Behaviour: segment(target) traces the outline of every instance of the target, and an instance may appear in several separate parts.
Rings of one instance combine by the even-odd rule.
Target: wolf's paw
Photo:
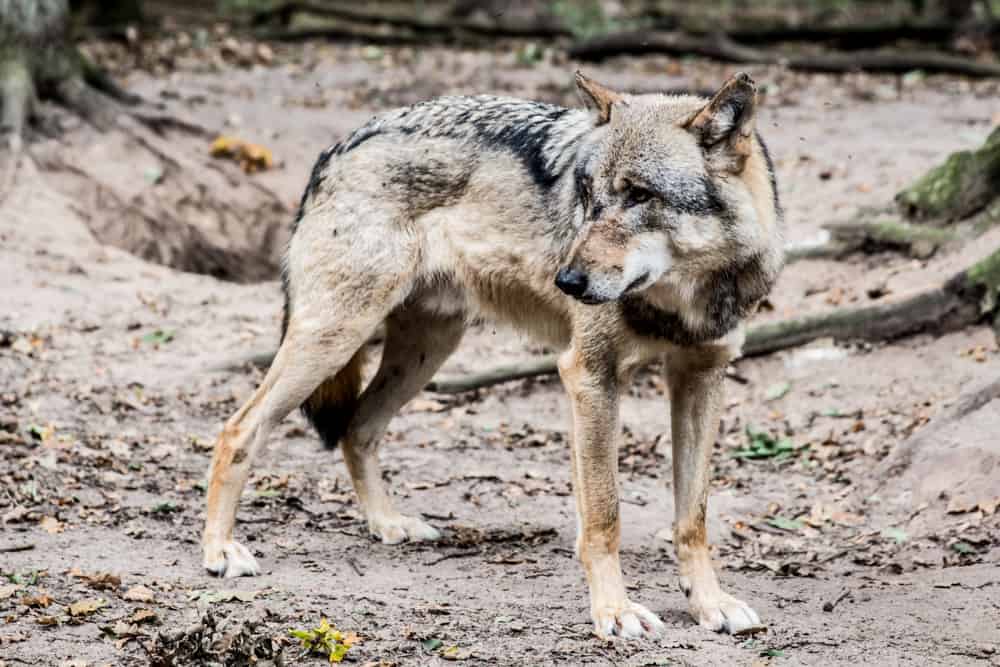
[[[617,636],[628,639],[656,637],[663,632],[665,626],[658,616],[641,605],[626,601],[624,605],[603,607],[592,610],[596,634],[605,639]]]
[[[440,539],[441,535],[436,528],[419,519],[397,514],[389,516],[377,517],[369,520],[369,528],[372,534],[386,544],[397,544],[407,541],[419,542],[424,541],[434,541]]]
[[[235,541],[229,541],[216,546],[206,545],[204,549],[204,558],[203,563],[206,570],[215,576],[230,578],[242,576],[255,576],[260,573],[260,569],[254,557],[247,548]]]
[[[717,632],[736,634],[762,625],[758,614],[746,603],[717,589],[714,593],[699,595],[693,591],[689,601],[691,614],[701,626]]]

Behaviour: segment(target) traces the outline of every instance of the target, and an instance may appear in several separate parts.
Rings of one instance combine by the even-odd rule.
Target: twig
[[[823,612],[832,612],[838,604],[850,595],[850,589],[845,589],[836,600],[832,601],[825,602],[823,606]]]
[[[27,551],[35,549],[36,545],[33,543],[27,543],[23,544],[4,547],[0,547],[0,553],[11,553]]]
[[[346,556],[345,561],[354,571],[358,577],[363,577],[364,573],[357,560],[352,556]]]
[[[453,559],[457,559],[474,556],[478,555],[482,553],[480,549],[471,549],[471,550],[460,552],[455,552],[443,555],[436,559],[429,561],[423,564],[428,566],[437,564],[446,560]]]

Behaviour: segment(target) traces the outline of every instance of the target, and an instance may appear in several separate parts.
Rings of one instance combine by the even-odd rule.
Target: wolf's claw
[[[665,626],[658,616],[643,606],[635,603],[626,602],[624,606],[618,607],[607,607],[593,611],[595,631],[598,635],[605,639],[617,636],[625,639],[648,638],[657,636],[664,631]]]
[[[407,541],[419,542],[424,541],[435,541],[441,538],[440,532],[434,527],[419,519],[398,514],[393,516],[379,517],[374,517],[369,520],[369,528],[372,534],[377,537],[385,544],[397,544]]]
[[[242,576],[255,576],[260,573],[260,569],[255,559],[248,549],[236,541],[230,541],[218,547],[212,547],[206,546],[203,563],[206,570],[211,574],[215,576],[230,578]]]

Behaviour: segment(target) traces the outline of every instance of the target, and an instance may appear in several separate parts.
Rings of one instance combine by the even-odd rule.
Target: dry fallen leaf
[[[949,502],[946,511],[949,514],[961,514],[971,512],[977,510],[978,503],[965,500],[954,496]]]
[[[123,596],[124,600],[138,602],[154,602],[154,592],[150,589],[142,585],[132,586]]]
[[[101,573],[88,574],[84,573],[78,569],[74,568],[69,571],[70,575],[83,580],[92,588],[99,590],[117,590],[121,583],[121,579],[116,575],[107,572]]]
[[[64,524],[53,517],[46,516],[41,519],[39,525],[50,534],[55,534],[63,532],[64,528]]]
[[[6,585],[0,586],[0,600],[9,599],[16,593],[19,588],[19,586],[15,584]]]
[[[990,500],[983,500],[978,503],[979,509],[987,516],[994,514],[1000,504],[1000,496],[999,496]]]
[[[156,612],[148,609],[138,609],[128,618],[128,622],[136,624],[150,622],[154,622],[157,620],[157,616]]]
[[[105,626],[104,630],[118,638],[126,638],[138,636],[142,634],[138,626],[129,623],[123,620],[118,620],[114,626],[109,627]]]
[[[27,507],[16,507],[4,514],[2,518],[0,518],[0,523],[6,524],[7,523],[16,523],[28,517],[30,511]]]
[[[21,604],[31,608],[45,608],[51,605],[53,601],[52,597],[45,593],[41,593],[37,595],[25,597],[21,599]]]
[[[80,617],[92,614],[106,605],[105,600],[98,598],[91,598],[78,601],[70,605],[68,610],[70,615],[74,617]]]
[[[413,400],[409,404],[409,410],[413,412],[441,412],[448,409],[448,405],[433,399],[422,399],[418,398]]]

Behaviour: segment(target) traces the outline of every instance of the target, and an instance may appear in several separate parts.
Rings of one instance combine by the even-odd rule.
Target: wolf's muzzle
[[[586,292],[588,285],[588,279],[586,274],[581,271],[569,267],[565,267],[559,270],[555,279],[555,283],[558,288],[566,294],[575,298],[580,298]]]

